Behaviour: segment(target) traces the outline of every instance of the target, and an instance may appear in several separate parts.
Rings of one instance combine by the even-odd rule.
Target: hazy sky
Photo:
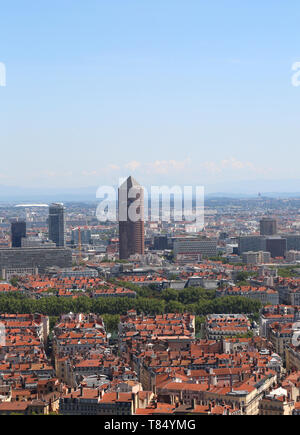
[[[142,183],[169,184],[239,185],[244,180],[294,180],[295,190],[300,191],[300,87],[292,87],[292,64],[300,60],[300,4],[298,0],[211,0],[54,0],[46,2],[39,0],[12,0],[5,2],[0,0],[0,61],[6,65],[6,87],[0,87],[0,134],[1,154],[0,185],[63,187],[100,185],[110,183],[116,184],[119,178],[131,174]]]

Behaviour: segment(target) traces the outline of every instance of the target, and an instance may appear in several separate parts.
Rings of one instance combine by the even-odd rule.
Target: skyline
[[[204,416],[300,415],[300,145],[300,69],[299,0],[247,0],[87,0],[48,0],[0,2],[0,355],[0,415],[41,415],[97,416],[102,429],[128,432],[202,430]]]
[[[192,184],[188,185],[184,185],[181,183],[171,185],[166,179],[166,183],[161,185],[155,184],[156,178],[152,178],[153,183],[142,185],[150,193],[152,189],[163,188],[171,189],[178,188],[182,190],[185,188],[192,188],[194,192],[197,187],[204,188],[204,197],[219,198],[223,197],[234,198],[256,198],[260,196],[267,198],[300,198],[300,190],[293,180],[285,180],[285,184],[277,180],[256,180],[240,182],[238,184],[232,183],[221,183],[214,185],[197,186]],[[84,201],[99,201],[99,192],[106,188],[117,190],[120,184],[116,183],[124,178],[120,178],[115,184],[107,185],[80,187],[38,187],[4,186],[0,184],[0,202],[7,202],[7,201],[23,203],[33,202],[37,201],[38,204],[45,202]]]
[[[246,5],[233,0],[224,3],[220,0],[209,4],[191,0],[188,8],[181,1],[129,1],[125,3],[117,0],[113,4],[91,0],[87,6],[78,1],[53,2],[41,5],[36,0],[27,5],[18,0],[2,6],[0,21],[0,62],[6,65],[6,87],[0,87],[0,139],[3,164],[0,171],[0,185],[47,189],[84,188],[114,183],[120,178],[131,174],[143,184],[179,184],[184,174],[185,184],[203,185],[208,192],[222,192],[222,185],[227,193],[282,192],[300,192],[297,160],[300,156],[298,143],[299,129],[300,88],[292,86],[292,65],[300,60],[299,37],[297,30],[300,7],[294,0],[287,5],[269,0],[262,5],[257,0]]]

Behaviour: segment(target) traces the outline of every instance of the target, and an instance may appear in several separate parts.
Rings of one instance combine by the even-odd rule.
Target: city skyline
[[[1,154],[0,181],[0,415],[26,415],[97,416],[100,430],[132,432],[203,430],[203,415],[235,416],[300,415],[300,199],[299,146],[300,70],[299,1],[184,0],[54,0],[50,2],[15,0],[0,5],[0,138]]]
[[[54,187],[43,187],[39,186],[33,187],[8,186],[0,185],[0,202],[11,202],[16,203],[20,202],[28,203],[37,201],[39,204],[44,202],[87,201],[98,201],[97,193],[99,188],[106,186],[114,189],[118,189],[118,184],[113,183],[110,185],[102,182],[102,185],[94,185],[83,187],[70,187],[66,186]],[[230,183],[220,182],[214,185],[203,184],[205,197],[251,198],[255,198],[259,196],[274,198],[293,198],[300,197],[300,188],[294,180],[285,180],[285,184],[278,180],[276,181],[267,180],[263,181],[259,180],[241,181],[238,183]],[[171,189],[172,187],[177,186],[184,188],[182,183],[171,182],[171,180],[166,180],[160,187],[165,186]],[[157,182],[157,178],[153,178],[154,183],[150,184],[141,184],[150,191],[152,186],[159,186]],[[187,184],[194,189],[198,186],[195,184]]]

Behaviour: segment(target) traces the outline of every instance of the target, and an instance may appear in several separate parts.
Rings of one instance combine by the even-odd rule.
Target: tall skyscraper
[[[26,238],[26,222],[24,221],[17,221],[11,223],[11,244],[13,248],[17,248],[22,246],[22,238]]]
[[[273,236],[277,234],[277,223],[276,219],[267,217],[263,218],[262,218],[260,222],[260,235],[265,236]]]
[[[50,205],[49,210],[49,217],[48,221],[49,231],[49,239],[55,243],[57,247],[65,247],[65,217],[64,212],[65,210],[63,204],[59,203],[55,203]]]
[[[131,255],[138,254],[144,254],[144,190],[134,178],[130,176],[120,187],[118,191],[118,208],[119,230],[119,259],[128,259]]]

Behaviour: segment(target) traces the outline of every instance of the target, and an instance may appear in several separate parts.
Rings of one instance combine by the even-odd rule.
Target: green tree
[[[172,301],[178,301],[179,292],[177,290],[171,289],[170,288],[162,291],[161,295],[163,299],[167,302]]]

